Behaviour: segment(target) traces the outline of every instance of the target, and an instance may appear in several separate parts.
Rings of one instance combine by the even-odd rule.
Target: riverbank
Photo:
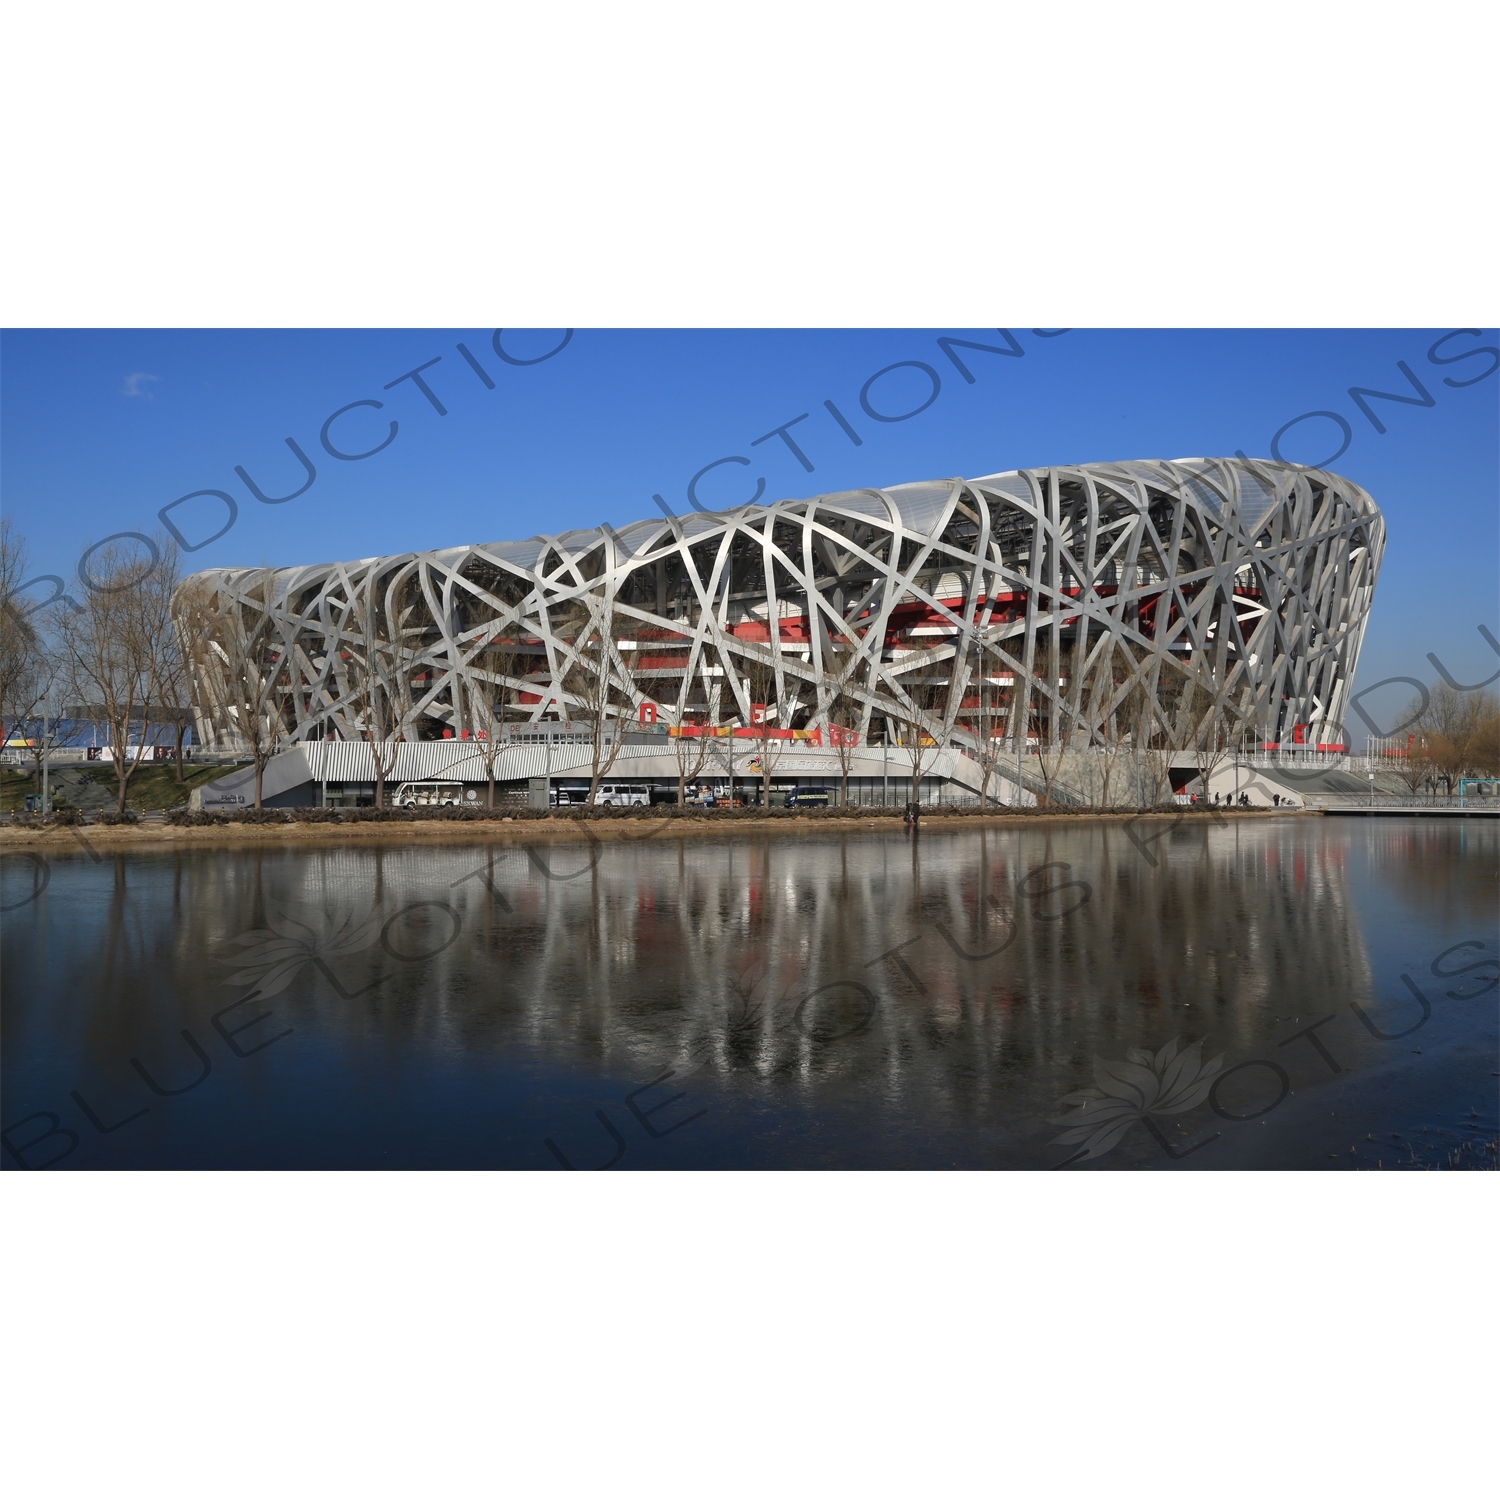
[[[392,844],[423,846],[587,842],[632,842],[743,835],[805,836],[810,833],[858,833],[903,827],[898,810],[866,809],[867,816],[718,816],[711,813],[698,817],[618,816],[604,818],[446,819],[324,823],[250,823],[189,827],[156,822],[114,826],[54,827],[0,826],[0,854],[11,851],[85,852],[93,853],[170,848]],[[1290,809],[1203,810],[1185,808],[1143,812],[1000,810],[982,813],[923,815],[920,826],[923,831],[946,832],[966,829],[1097,823],[1127,824],[1135,820],[1163,821],[1186,825],[1307,815]]]

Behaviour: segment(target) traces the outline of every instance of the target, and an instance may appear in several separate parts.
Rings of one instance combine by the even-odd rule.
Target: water
[[[1010,1168],[1066,1170],[1493,1166],[1497,1124],[1497,828],[1463,823],[1292,818],[1229,823],[1067,822],[909,835],[888,828],[563,845],[274,847],[51,858],[44,890],[34,861],[6,854],[3,888],[5,1166],[77,1168]]]

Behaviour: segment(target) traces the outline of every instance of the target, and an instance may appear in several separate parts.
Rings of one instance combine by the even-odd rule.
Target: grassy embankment
[[[177,783],[174,766],[153,764],[140,766],[132,775],[127,794],[127,807],[140,812],[161,810],[186,804],[191,791],[240,768],[235,766],[205,765],[184,767],[184,784]],[[94,783],[108,795],[112,809],[117,798],[117,780],[111,767],[96,765],[52,767],[52,782],[56,805],[76,805],[74,798],[67,796],[67,781],[81,777]],[[24,796],[39,793],[41,785],[32,775],[6,767],[0,769],[0,810],[14,812],[24,810]]]

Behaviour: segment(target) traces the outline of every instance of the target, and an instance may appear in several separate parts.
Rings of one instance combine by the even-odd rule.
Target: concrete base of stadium
[[[267,807],[372,805],[376,773],[369,743],[310,741],[294,744],[276,755],[264,771],[262,801]],[[389,803],[405,788],[428,788],[436,800],[447,800],[446,788],[457,790],[451,800],[482,805],[490,776],[482,752],[466,741],[429,741],[398,744],[384,785]],[[588,745],[510,745],[496,754],[493,768],[498,794],[525,800],[532,778],[545,778],[559,800],[583,802],[588,792],[592,757]],[[727,798],[732,780],[735,798],[751,803],[761,800],[764,787],[759,741],[714,741],[700,768],[695,749],[680,770],[693,772],[688,782],[708,795]],[[899,806],[911,798],[912,764],[908,753],[895,746],[854,750],[849,767],[849,804]],[[644,788],[646,801],[676,801],[680,769],[675,751],[658,743],[623,744],[602,786]],[[771,770],[772,805],[779,805],[788,792],[827,787],[831,803],[840,801],[844,770],[835,750],[795,743],[775,754]],[[931,805],[979,805],[982,776],[978,763],[954,748],[923,754],[921,801]],[[254,768],[245,767],[192,794],[192,807],[225,811],[254,805]],[[988,801],[1005,806],[1036,806],[1039,778],[1027,767],[1018,786],[1013,765],[991,775]],[[609,800],[642,800],[638,790]]]
[[[1000,760],[983,789],[980,765],[962,750],[925,751],[920,799],[925,806],[977,806],[983,790],[989,803],[1015,808],[1035,807],[1042,800],[1075,807],[1135,807],[1154,801],[1146,761],[1081,752]],[[264,770],[263,803],[266,807],[372,806],[376,780],[370,744],[361,741],[308,741],[287,746]],[[1230,757],[1211,772],[1206,793],[1210,805],[1310,809],[1368,798],[1368,782],[1336,762],[1324,766],[1272,764]],[[388,804],[406,798],[482,806],[490,777],[483,751],[470,742],[444,740],[396,744],[384,787]],[[577,805],[586,800],[590,780],[591,746],[556,742],[506,744],[492,759],[498,797],[525,803],[536,782],[547,782],[554,802]],[[678,741],[631,736],[601,782],[601,801],[638,803],[676,802],[679,774]],[[699,766],[696,741],[681,769],[689,773],[690,797],[729,799],[755,805],[765,801],[759,741],[713,740]],[[770,805],[779,806],[794,792],[800,801],[841,800],[844,767],[833,748],[782,742],[772,764]],[[847,800],[851,805],[901,807],[913,796],[910,753],[898,747],[872,746],[850,753]],[[191,805],[212,811],[254,806],[254,772],[247,765],[192,793]],[[1170,791],[1180,803],[1202,788],[1194,755],[1171,756]]]

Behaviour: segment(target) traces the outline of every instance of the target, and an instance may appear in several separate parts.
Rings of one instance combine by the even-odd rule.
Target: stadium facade
[[[250,632],[282,667],[274,703],[289,741],[368,741],[372,683],[396,663],[398,707],[380,734],[418,743],[477,735],[475,704],[498,704],[518,724],[610,714],[629,724],[774,726],[818,745],[843,732],[868,749],[921,727],[942,748],[971,753],[985,740],[1083,746],[1159,734],[1186,750],[1210,723],[1262,743],[1341,747],[1342,723],[1384,545],[1384,518],[1363,488],[1333,473],[1260,460],[1218,458],[1100,463],[907,484],[478,545],[315,566],[199,573],[189,581],[211,605],[206,633],[179,608],[179,626],[198,637],[195,708],[201,741],[228,748],[238,741],[227,632]],[[604,672],[614,686],[603,698],[588,686]]]

